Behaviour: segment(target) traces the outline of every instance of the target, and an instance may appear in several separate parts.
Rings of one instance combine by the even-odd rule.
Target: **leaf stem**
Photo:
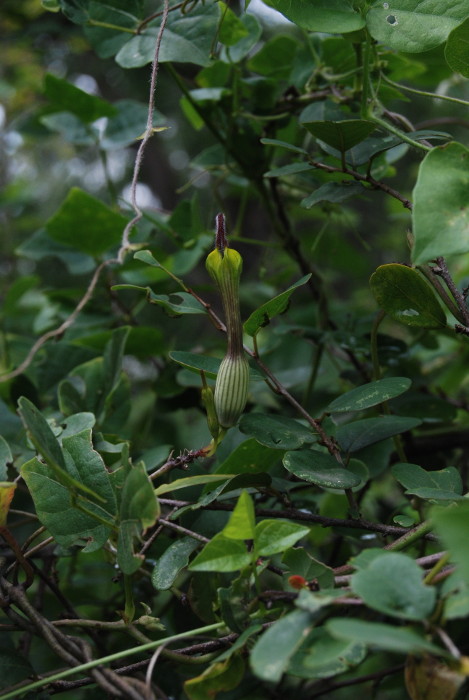
[[[434,99],[438,99],[459,104],[466,106],[469,106],[469,101],[445,95],[438,94],[409,87],[402,84],[396,82],[387,77],[382,73],[381,78],[383,81],[396,88],[402,90],[425,97],[429,97]]]

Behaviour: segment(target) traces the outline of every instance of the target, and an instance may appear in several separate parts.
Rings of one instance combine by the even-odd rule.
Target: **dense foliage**
[[[1,80],[2,275],[0,409],[0,697],[261,700],[295,698],[450,700],[465,697],[469,671],[468,422],[469,148],[469,8],[466,1],[269,0],[240,3],[209,0],[48,0],[21,3],[5,0],[0,14],[3,72]]]

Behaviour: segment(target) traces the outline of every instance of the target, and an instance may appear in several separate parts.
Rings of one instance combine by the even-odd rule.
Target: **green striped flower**
[[[235,425],[243,411],[247,400],[249,379],[249,366],[243,350],[243,330],[240,313],[239,300],[239,284],[242,268],[242,257],[237,251],[229,248],[225,233],[225,222],[223,214],[218,214],[216,219],[217,223],[217,229],[215,249],[208,255],[206,262],[207,270],[216,283],[220,292],[225,315],[227,334],[227,353],[221,364],[217,375],[214,398],[215,408],[220,426],[225,429]]]

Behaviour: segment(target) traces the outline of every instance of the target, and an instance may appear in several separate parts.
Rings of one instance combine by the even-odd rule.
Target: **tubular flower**
[[[243,411],[247,400],[249,379],[249,366],[244,353],[242,339],[243,335],[239,304],[239,284],[242,268],[242,257],[237,251],[228,247],[225,231],[225,222],[223,214],[218,214],[216,218],[217,228],[215,248],[207,257],[206,266],[209,273],[216,283],[221,295],[227,330],[227,351],[218,371],[215,387],[214,401],[219,423],[222,428],[228,428],[235,425]]]

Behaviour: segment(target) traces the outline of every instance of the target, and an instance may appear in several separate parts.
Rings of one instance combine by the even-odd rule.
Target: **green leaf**
[[[355,619],[343,618],[336,618],[326,622],[326,629],[334,638],[348,640],[395,653],[405,654],[409,653],[422,654],[428,652],[439,656],[445,653],[443,649],[429,642],[411,628],[399,627],[387,624],[369,622]]]
[[[250,662],[253,673],[260,679],[271,682],[278,682],[288,667],[290,660],[296,651],[300,647],[311,631],[313,618],[308,612],[296,610],[277,621],[266,631],[260,637],[251,652]]]
[[[58,481],[55,471],[35,458],[24,464],[21,469],[21,473],[33,498],[39,520],[45,525],[58,544],[68,547],[74,544],[86,544],[85,551],[93,551],[101,547],[107,540],[112,530],[116,507],[115,497],[105,465],[98,453],[92,448],[91,431],[84,431],[63,441],[67,471],[74,476],[74,483],[80,481],[88,493],[95,493],[95,499],[99,499],[100,505],[79,496],[72,501],[69,489]],[[86,508],[85,512],[79,508]]]
[[[223,536],[235,540],[249,540],[254,539],[255,519],[254,503],[247,491],[242,491],[226,525],[222,531]]]
[[[340,640],[333,637],[323,628],[317,628],[312,630],[290,661],[288,668],[288,674],[306,679],[317,678],[329,678],[349,670],[358,664],[364,659],[366,652],[366,646],[362,643],[358,643],[348,640]]]
[[[114,211],[97,199],[78,188],[74,187],[70,191],[66,198],[58,210],[46,223],[47,232],[54,240],[87,254],[94,256],[98,256],[120,243],[123,231],[127,223],[127,219]]]
[[[285,520],[268,519],[262,521],[256,525],[254,538],[256,553],[262,556],[270,556],[282,552],[291,547],[299,540],[309,535],[310,531],[309,527],[304,526]]]
[[[341,203],[352,197],[361,195],[365,193],[366,189],[361,183],[355,182],[332,182],[320,186],[309,195],[301,201],[301,206],[308,209],[321,202]]]
[[[462,498],[463,486],[461,477],[458,471],[455,467],[450,467],[437,471],[427,471],[418,465],[406,463],[398,463],[393,466],[392,472],[395,477],[406,489],[406,493],[414,495],[424,499],[443,500],[458,500]]]
[[[204,571],[227,572],[236,571],[245,567],[251,563],[253,554],[247,551],[245,541],[230,539],[219,533],[212,538],[205,546],[188,567],[192,571]]]
[[[115,115],[116,111],[113,105],[99,97],[89,94],[78,88],[64,79],[55,76],[51,74],[47,74],[44,81],[45,95],[52,104],[54,111],[61,112],[69,112],[75,115],[84,123],[89,124],[102,117],[111,117]]]
[[[439,256],[449,256],[467,253],[469,249],[469,207],[467,199],[467,176],[469,165],[469,150],[459,143],[452,142],[446,146],[434,148],[426,156],[420,165],[417,182],[413,192],[414,204],[412,217],[415,242],[412,251],[413,264],[422,264]]]
[[[214,475],[212,474],[204,475],[189,477],[185,477],[172,482],[163,484],[156,488],[154,492],[157,496],[191,486],[216,483],[216,482],[229,480],[233,475],[221,474]]]
[[[229,474],[253,474],[268,471],[280,457],[279,451],[262,445],[253,438],[249,438],[237,446],[222,463],[217,466],[214,473]]]
[[[297,449],[305,443],[311,443],[316,441],[317,437],[310,428],[305,427],[293,419],[286,417],[256,413],[242,415],[239,427],[240,431],[255,438],[261,444],[274,449],[283,450],[292,450]]]
[[[140,537],[140,533],[155,524],[160,512],[159,504],[151,482],[146,472],[143,461],[131,467],[125,479],[122,490],[119,520],[119,530],[117,546],[117,563],[124,574],[133,574],[143,562],[144,556],[134,552],[134,540]]]
[[[290,36],[280,35],[271,37],[248,62],[248,69],[258,74],[271,77],[277,79],[288,79],[290,75],[292,66],[298,47],[298,42]]]
[[[376,127],[375,123],[370,121],[353,119],[354,120],[328,121],[317,121],[303,122],[302,125],[317,138],[341,152],[344,153],[365,139]]]
[[[435,588],[424,584],[422,580],[422,570],[414,560],[404,554],[396,552],[383,552],[371,561],[367,567],[362,569],[353,575],[351,579],[351,585],[352,591],[362,598],[366,605],[385,614],[402,619],[417,620],[424,620],[430,616],[434,608],[436,597]]]
[[[72,490],[78,489],[80,491],[88,494],[95,495],[93,491],[84,484],[74,479],[72,475],[67,472],[65,456],[59,443],[46,420],[35,406],[26,397],[21,397],[18,402],[19,407],[18,411],[25,426],[36,449],[43,457],[49,467],[55,474],[58,481],[63,485]]]
[[[462,74],[465,78],[469,78],[469,54],[468,50],[469,38],[469,16],[464,22],[452,30],[448,37],[445,48],[445,58],[448,64],[453,71]]]
[[[213,698],[220,692],[229,691],[237,687],[242,680],[244,675],[244,663],[239,655],[234,655],[223,661],[217,661],[212,664],[199,675],[184,682],[184,691],[190,700],[207,700],[207,698]]]
[[[267,325],[271,320],[274,317],[285,312],[289,305],[289,300],[292,293],[299,287],[307,283],[311,276],[311,273],[302,278],[282,293],[265,303],[250,315],[244,324],[244,331],[251,336],[255,336],[259,329]]]
[[[423,3],[419,0],[393,0],[387,4],[378,0],[369,11],[366,18],[367,27],[373,38],[395,50],[410,53],[418,53],[434,48],[445,41],[449,33],[467,16],[467,6],[458,0],[440,0],[436,3]]]
[[[152,572],[152,583],[156,590],[169,590],[174,583],[180,572],[188,565],[190,556],[199,545],[198,541],[190,537],[184,537],[181,539],[177,540],[171,544],[157,561]]]
[[[309,153],[304,149],[284,141],[268,138],[261,138],[260,142],[265,145],[270,145],[283,148],[292,151],[306,155]]]
[[[379,417],[360,420],[347,424],[339,426],[336,433],[336,438],[341,448],[347,452],[355,452],[363,448],[393,436],[403,433],[420,425],[421,420],[409,417],[393,416],[387,415]]]
[[[222,19],[219,31],[218,38],[219,41],[226,46],[232,46],[244,37],[248,36],[249,32],[243,23],[231,9],[225,3],[220,1],[219,3],[222,14]]]
[[[95,1],[91,0],[88,5],[89,26],[84,26],[84,33],[100,58],[108,58],[115,55],[128,40],[130,35],[126,29],[136,31],[140,20],[129,11],[135,12],[141,16],[136,2],[121,3],[121,7],[118,7],[119,3],[114,0],[104,0]],[[100,23],[111,26],[99,26]]]
[[[307,0],[263,0],[265,4],[276,9],[301,28],[312,31],[330,33],[344,33],[356,31],[365,26],[365,21],[359,13],[354,10],[353,3],[348,0],[315,0],[311,2]]]
[[[412,383],[410,379],[402,377],[390,377],[365,384],[349,391],[331,402],[326,408],[327,412],[334,413],[361,411],[380,404],[402,394],[408,390]]]
[[[198,3],[187,13],[179,11],[170,12],[168,18],[160,47],[159,58],[160,63],[169,62],[190,63],[202,66],[209,66],[211,49],[216,34],[220,13],[219,6],[215,3],[206,5]],[[116,61],[122,68],[134,68],[146,65],[153,60],[155,43],[159,28],[153,25],[142,33],[135,36],[122,47],[116,57]]]
[[[97,129],[84,123],[80,118],[69,112],[54,112],[56,113],[47,114],[40,117],[39,121],[50,130],[57,132],[67,141],[76,145],[85,146],[96,145],[98,142],[99,133]]]
[[[282,563],[288,568],[288,575],[298,575],[302,576],[308,581],[316,579],[321,589],[326,588],[333,588],[334,584],[334,572],[330,567],[315,559],[302,547],[294,547],[286,550],[282,557]]]
[[[7,469],[8,465],[13,463],[13,456],[9,446],[5,439],[0,435],[0,482],[8,480]]]
[[[300,479],[317,485],[324,488],[340,489],[340,490],[352,488],[360,484],[360,477],[348,470],[338,466],[338,462],[331,455],[314,450],[308,449],[287,452],[283,459],[283,464],[286,469]]]
[[[444,312],[436,298],[432,289],[429,285],[416,270],[401,264],[392,263],[380,266],[372,275],[370,279],[370,286],[373,294],[379,306],[393,319],[408,326],[439,329],[446,326],[446,318]]]
[[[465,500],[445,508],[435,507],[432,511],[432,518],[436,532],[450,552],[452,559],[457,563],[462,580],[469,585],[469,559],[467,555],[467,534],[469,531],[469,502]]]

